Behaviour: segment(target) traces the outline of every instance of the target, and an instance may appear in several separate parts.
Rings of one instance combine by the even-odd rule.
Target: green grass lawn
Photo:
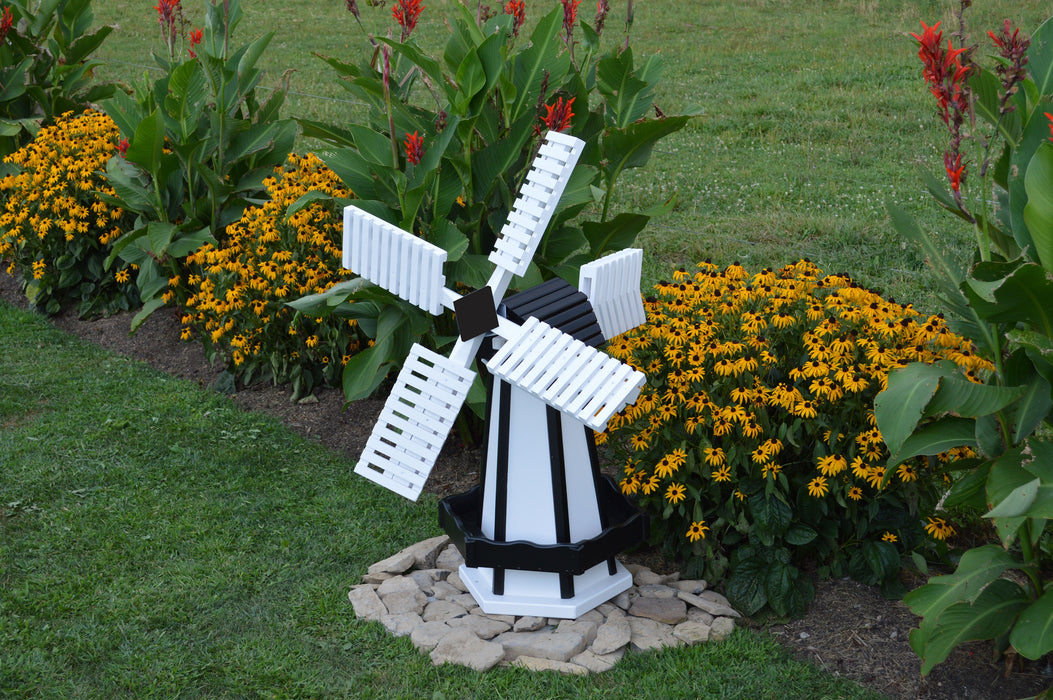
[[[571,678],[504,668],[481,674],[459,667],[435,667],[405,639],[392,638],[379,624],[356,620],[345,594],[371,563],[438,531],[434,497],[415,504],[353,476],[347,458],[296,436],[272,419],[236,409],[229,400],[57,331],[44,319],[0,303],[0,609],[0,697],[295,697],[516,698],[875,697],[856,686],[789,658],[769,635],[740,629],[724,643],[627,656],[613,671],[599,676]]]

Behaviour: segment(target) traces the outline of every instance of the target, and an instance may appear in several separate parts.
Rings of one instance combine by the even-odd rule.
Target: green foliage
[[[887,595],[899,594],[901,559],[940,545],[950,531],[945,523],[922,525],[945,488],[945,463],[963,452],[958,450],[903,465],[892,480],[883,484],[885,452],[870,409],[890,370],[916,360],[958,364],[971,376],[987,365],[970,353],[968,342],[950,332],[940,316],[923,319],[912,308],[891,302],[842,275],[823,276],[813,264],[803,261],[775,271],[768,269],[752,275],[737,263],[722,270],[707,262],[693,275],[682,269],[656,287],[657,297],[647,300],[648,323],[609,343],[608,352],[645,372],[649,379],[638,400],[609,423],[610,442],[626,460],[620,488],[651,515],[653,539],[671,556],[683,559],[687,570],[715,583],[726,579],[728,598],[747,615],[768,606],[779,615],[801,615],[815,592],[801,565],[817,562],[823,575],[850,575],[867,584],[880,584]],[[927,541],[924,529],[938,541]]]
[[[342,227],[339,202],[350,202],[351,196],[332,172],[313,155],[290,157],[286,166],[264,181],[267,200],[260,205],[247,207],[240,220],[227,227],[224,244],[206,244],[186,258],[188,272],[183,337],[198,335],[211,359],[221,358],[232,375],[246,384],[266,375],[276,383],[290,383],[294,399],[325,383],[338,385],[342,368],[365,343],[354,319],[332,314],[323,318],[296,314],[284,303],[287,298],[323,292],[350,273],[342,268],[340,247]],[[297,202],[308,202],[292,215],[286,216],[287,209]],[[325,197],[306,196],[309,191]]]
[[[171,300],[185,301],[182,287],[169,288],[169,280],[182,274],[183,259],[240,217],[247,204],[262,195],[264,178],[283,163],[295,140],[295,123],[278,117],[287,90],[284,83],[262,104],[256,94],[263,72],[255,65],[273,35],[269,33],[235,50],[229,43],[242,15],[239,0],[206,3],[206,20],[201,43],[189,58],[177,57],[174,43],[168,43],[169,56],[153,55],[164,73],[159,79],[137,87],[131,96],[120,91],[103,105],[119,126],[128,143],[126,153],[107,162],[107,177],[116,194],[111,200],[139,216],[135,229],[118,241],[113,255],[140,267],[136,281],[145,307],[133,321],[133,331],[150,313]]]
[[[1053,146],[1047,141],[1053,92],[1053,21],[1046,21],[1033,36],[1015,85],[979,68],[969,83],[977,97],[975,111],[991,124],[993,140],[1002,146],[1000,160],[983,181],[977,198],[1008,204],[991,216],[985,210],[973,217],[965,197],[955,198],[930,184],[938,203],[976,226],[979,259],[963,276],[940,253],[933,242],[903,213],[890,206],[893,221],[902,234],[922,247],[940,274],[942,296],[956,317],[950,322],[976,339],[978,353],[991,361],[982,386],[966,385],[946,367],[907,368],[889,377],[888,389],[876,400],[876,418],[891,452],[889,472],[903,459],[945,449],[950,445],[966,446],[980,455],[950,490],[946,504],[975,506],[993,525],[1003,547],[988,545],[967,551],[952,575],[934,578],[904,599],[924,620],[910,638],[912,647],[923,660],[923,674],[945,659],[958,643],[991,638],[1002,651],[1010,645],[1027,658],[1036,659],[1053,650],[1050,612],[1053,605],[1053,550],[1053,442],[1049,441],[1053,415],[1053,316],[1049,302],[1053,291],[1053,209],[1049,196],[1053,183]],[[1011,569],[1018,573],[1014,578],[1003,577]]]
[[[79,112],[113,93],[113,85],[95,80],[93,74],[99,62],[91,57],[115,27],[111,26],[92,28],[94,18],[90,0],[8,0],[3,7],[10,13],[11,25],[0,39],[0,156],[6,156],[25,144],[35,136],[42,124],[47,124],[65,112]]]
[[[657,55],[638,62],[627,44],[602,52],[600,35],[582,22],[583,40],[564,34],[562,8],[556,7],[520,37],[513,15],[501,14],[480,23],[461,3],[453,3],[448,21],[450,36],[438,57],[424,50],[411,33],[403,30],[401,42],[377,36],[369,60],[353,63],[326,57],[348,91],[370,107],[364,123],[344,127],[300,119],[305,135],[325,140],[335,146],[318,154],[359,197],[357,205],[449,251],[447,277],[456,285],[475,289],[486,283],[489,255],[545,129],[565,130],[588,143],[525,280],[524,287],[557,275],[575,281],[580,263],[631,244],[651,217],[672,207],[671,201],[639,212],[615,212],[615,193],[625,171],[646,165],[657,142],[687,125],[689,116],[646,118],[654,104],[662,66]],[[383,343],[379,342],[346,370],[349,399],[362,397],[403,360],[403,342]],[[428,342],[435,346],[452,333],[449,318],[436,320]]]
[[[0,261],[7,261],[7,273],[20,273],[22,290],[33,307],[50,315],[73,303],[81,316],[113,313],[139,305],[136,287],[129,283],[129,269],[108,272],[104,263],[111,250],[113,241],[131,226],[131,216],[98,200],[99,193],[111,192],[100,170],[117,148],[118,128],[105,114],[90,111],[80,114],[65,113],[52,125],[39,130],[34,140],[3,160],[18,171],[0,179]]]

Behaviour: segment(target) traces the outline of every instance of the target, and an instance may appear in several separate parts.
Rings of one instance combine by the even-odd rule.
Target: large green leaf
[[[912,457],[923,455],[929,456],[936,455],[959,446],[972,446],[976,444],[976,429],[974,420],[957,417],[945,417],[926,426],[910,435],[904,442],[898,451],[892,453],[887,463],[887,467],[893,467]]]
[[[551,85],[560,85],[570,66],[569,52],[560,51],[557,34],[562,22],[562,8],[556,7],[539,21],[532,34],[527,48],[515,55],[513,66],[513,79],[516,92],[515,100],[509,115],[509,122],[514,123],[524,116],[532,113],[535,108],[541,86],[547,76]]]
[[[1021,654],[1027,658],[1036,660],[1053,650],[1053,587],[1051,587],[1038,599],[1021,612],[1010,635],[1010,643]]]
[[[921,674],[926,675],[935,665],[944,661],[955,647],[968,641],[994,639],[1008,631],[1019,613],[1027,604],[1027,596],[1017,584],[1005,579],[994,580],[972,603],[961,602],[949,607],[934,620],[924,619],[919,629],[910,634],[911,646],[922,659]]]
[[[1018,565],[1018,561],[997,545],[986,545],[965,551],[955,572],[951,574],[934,577],[926,584],[904,595],[904,603],[917,615],[928,618],[938,616],[947,608],[958,603],[975,601],[984,589],[993,581],[999,578],[1005,571]]]
[[[925,409],[925,415],[937,415],[948,411],[963,417],[977,417],[989,415],[1001,410],[1023,396],[1027,389],[1023,386],[1010,387],[979,384],[969,381],[957,373],[951,373],[941,379],[938,389]]]
[[[125,155],[126,159],[139,165],[151,174],[157,172],[161,160],[165,136],[165,127],[163,117],[160,109],[156,109],[139,122],[133,134],[130,139],[130,143]]]
[[[692,117],[688,114],[663,119],[642,121],[630,124],[620,129],[612,129],[605,133],[600,144],[606,164],[603,167],[608,183],[613,183],[622,170],[629,168],[642,167],[649,159],[654,146],[663,138],[678,131],[685,126]]]
[[[919,363],[915,363],[889,373],[887,383],[887,388],[875,397],[874,408],[878,428],[892,454],[898,452],[908,437],[912,434],[925,413],[925,409],[940,386],[940,380],[951,375],[951,370],[942,366]]]
[[[1053,276],[1036,263],[1019,260],[1005,263],[995,262],[979,263],[962,286],[969,298],[970,304],[981,318],[994,323],[1026,323],[1048,336],[1053,337],[1053,304],[1048,303],[1053,297]]]
[[[631,47],[619,52],[613,52],[598,61],[596,70],[597,88],[604,98],[610,110],[608,116],[610,123],[616,128],[624,128],[644,117],[653,103],[654,85],[638,78],[634,73],[633,56]]]
[[[1024,184],[1028,203],[1024,206],[1023,217],[1028,228],[1035,248],[1035,256],[1047,271],[1053,272],[1053,144],[1047,141],[1040,146],[1031,160],[1024,178]]]
[[[583,222],[581,228],[590,246],[590,253],[593,258],[597,258],[609,252],[625,249],[633,245],[637,236],[647,224],[649,217],[639,214],[624,212],[605,222]]]
[[[1009,210],[1012,233],[1020,248],[1024,249],[1034,244],[1024,217],[1024,211],[1028,197],[1025,185],[1025,178],[1028,167],[1037,149],[1046,142],[1049,135],[1048,122],[1043,112],[1053,111],[1053,106],[1047,101],[1035,107],[1024,126],[1019,143],[1011,153],[1008,185],[1009,199]]]
[[[1037,93],[1041,95],[1048,95],[1053,93],[1053,19],[1047,19],[1033,34],[1027,54],[1028,59],[1027,68],[1031,78],[1035,84]]]

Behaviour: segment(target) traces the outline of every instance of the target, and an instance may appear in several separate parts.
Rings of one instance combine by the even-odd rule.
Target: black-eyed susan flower
[[[706,533],[711,529],[705,524],[705,521],[695,521],[697,522],[692,522],[687,531],[686,536],[690,542],[695,542],[706,537]]]
[[[882,541],[892,543],[898,542],[898,536],[892,532],[886,531],[882,536]]]
[[[807,487],[809,495],[815,497],[822,497],[826,495],[829,489],[826,477],[819,476],[814,478],[809,482]]]
[[[665,497],[667,501],[673,504],[677,504],[683,501],[686,497],[686,489],[684,485],[679,483],[672,483],[666,488]]]
[[[928,521],[924,528],[927,533],[935,539],[943,541],[956,533],[956,529],[942,517],[927,517]]]

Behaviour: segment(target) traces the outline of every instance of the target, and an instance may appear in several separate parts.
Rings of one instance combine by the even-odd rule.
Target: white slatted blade
[[[415,343],[386,402],[354,472],[412,500],[416,501],[464,402],[475,376],[473,371]]]
[[[494,264],[520,276],[525,274],[563,193],[585,144],[581,140],[559,132],[550,131],[546,136],[515,202],[513,208],[489,259]]]
[[[639,249],[626,249],[609,255],[581,266],[578,288],[587,295],[604,336],[608,340],[643,324],[646,320],[640,289],[643,251]]]
[[[343,266],[361,276],[434,315],[442,313],[445,282],[443,267],[447,257],[445,250],[402,230],[386,221],[349,204],[344,210]]]
[[[604,430],[610,417],[636,399],[646,379],[644,374],[548,325],[531,316],[522,326],[519,333],[512,335],[486,364],[493,375],[520,388],[551,406],[570,415],[595,430]]]

